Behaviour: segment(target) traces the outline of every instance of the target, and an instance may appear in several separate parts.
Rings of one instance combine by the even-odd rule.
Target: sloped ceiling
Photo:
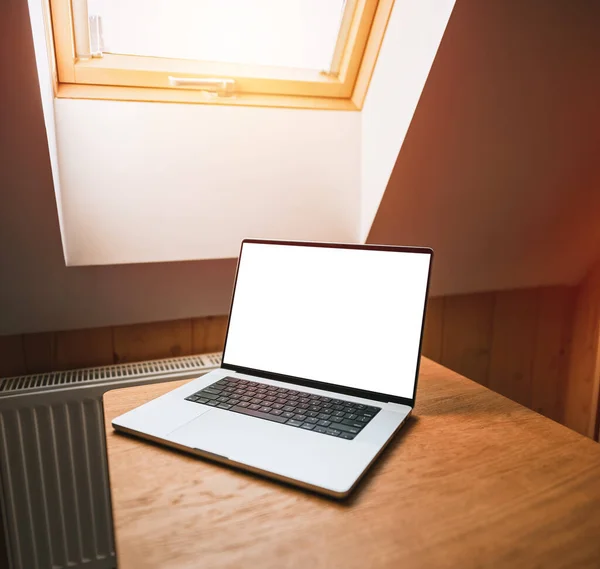
[[[431,245],[436,251],[432,293],[437,295],[578,282],[600,254],[600,3],[593,0],[530,0],[519,2],[483,2],[476,0],[458,0],[367,239],[371,243]]]

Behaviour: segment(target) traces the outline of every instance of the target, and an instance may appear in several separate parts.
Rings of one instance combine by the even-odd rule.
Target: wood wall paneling
[[[509,398],[531,408],[532,391],[533,355],[535,351],[539,303],[539,289],[528,289],[526,290],[505,291],[496,293],[494,313],[489,379],[488,384],[491,389]]]
[[[49,370],[54,369],[55,347],[55,334],[51,332],[47,333],[23,334],[23,345],[26,370],[28,374],[47,372]]]
[[[114,363],[121,363],[182,356],[192,354],[192,324],[191,319],[179,320],[113,327]]]
[[[491,293],[450,296],[445,299],[444,318],[444,330],[441,363],[453,370],[484,385],[488,385],[494,314],[495,295]]]
[[[575,289],[570,287],[548,287],[540,290],[537,330],[533,360],[531,404],[532,409],[556,421],[561,421],[564,400],[563,396],[567,379],[572,329],[575,294]]]
[[[422,353],[424,356],[441,363],[443,330],[443,325],[444,297],[437,297],[435,298],[430,298],[427,303],[426,317],[425,321],[423,338]]]
[[[111,327],[57,332],[55,338],[55,354],[54,369],[58,370],[109,365],[114,362],[113,349],[113,336]]]
[[[16,375],[20,375],[26,373],[26,369],[23,345],[23,340],[21,335],[15,335],[13,336],[0,336],[0,377],[8,377]]]
[[[222,351],[224,346],[228,320],[228,315],[200,318],[196,318],[192,320],[192,353],[206,353]]]
[[[569,364],[568,379],[565,389],[563,423],[569,427],[585,435],[598,439],[599,388],[600,384],[600,263],[587,277],[579,288],[576,301],[573,328],[573,333]]]

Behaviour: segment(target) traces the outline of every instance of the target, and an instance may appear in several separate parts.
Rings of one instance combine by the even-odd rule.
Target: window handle
[[[216,93],[220,96],[228,97],[234,95],[236,82],[232,79],[214,78],[177,77],[169,76],[168,78],[170,86],[177,87],[199,87],[204,90]]]

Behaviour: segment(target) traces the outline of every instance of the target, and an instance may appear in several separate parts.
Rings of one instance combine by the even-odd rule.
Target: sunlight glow
[[[320,70],[328,70],[338,35],[344,0],[89,0],[90,14],[99,13],[102,17],[105,51],[111,53],[251,64]]]

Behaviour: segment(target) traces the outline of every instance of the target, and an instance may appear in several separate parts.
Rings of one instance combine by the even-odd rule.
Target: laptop
[[[246,239],[241,246],[221,367],[113,420],[114,429],[206,458],[339,498],[346,497],[411,414],[414,407],[425,312],[433,250],[426,248]]]

